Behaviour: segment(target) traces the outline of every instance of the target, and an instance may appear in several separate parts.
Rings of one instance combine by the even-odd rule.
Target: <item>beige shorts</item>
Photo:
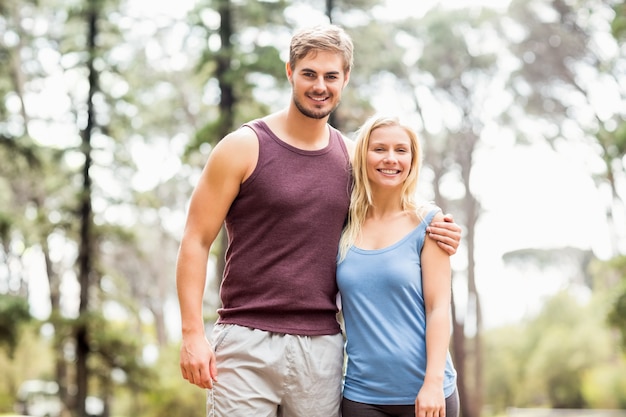
[[[218,371],[217,382],[207,396],[207,417],[338,417],[341,397],[343,354],[343,338],[341,334],[326,336],[299,336],[274,333],[233,325],[215,325],[212,334],[212,342],[216,354]]]

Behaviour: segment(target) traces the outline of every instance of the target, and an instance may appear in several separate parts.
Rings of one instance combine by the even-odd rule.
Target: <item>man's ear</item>
[[[290,63],[291,62],[286,62],[285,68],[287,77],[290,82],[291,82],[292,76],[293,74],[292,69]]]
[[[345,74],[345,76],[343,86],[345,88],[349,82],[351,71],[352,70],[348,70]]]

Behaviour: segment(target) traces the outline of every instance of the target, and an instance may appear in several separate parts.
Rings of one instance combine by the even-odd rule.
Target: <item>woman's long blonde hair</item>
[[[376,115],[369,118],[360,128],[357,133],[355,152],[352,165],[353,175],[353,185],[347,223],[342,233],[339,245],[339,262],[343,261],[349,249],[355,242],[360,233],[362,225],[366,218],[369,208],[373,206],[371,186],[367,174],[367,157],[371,134],[377,128],[392,126],[398,126],[406,132],[410,140],[410,146],[412,158],[409,174],[402,187],[401,208],[405,211],[417,211],[415,197],[422,157],[421,146],[416,132],[410,127],[400,122],[398,118],[390,116]]]

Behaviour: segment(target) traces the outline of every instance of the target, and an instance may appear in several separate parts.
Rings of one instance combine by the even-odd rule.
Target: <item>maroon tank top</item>
[[[337,288],[335,278],[338,243],[349,205],[350,166],[348,153],[340,133],[331,127],[329,144],[323,149],[312,151],[301,150],[280,140],[261,119],[245,124],[255,131],[259,141],[258,163],[250,177],[242,183],[239,193],[231,206],[226,218],[229,245],[226,252],[226,264],[220,294],[223,307],[218,310],[219,316],[218,323],[229,323],[279,333],[303,335],[326,335],[341,332],[336,317],[336,300]]]

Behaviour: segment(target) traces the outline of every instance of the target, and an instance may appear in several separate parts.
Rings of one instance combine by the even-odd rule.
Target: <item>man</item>
[[[350,160],[353,144],[327,123],[330,114],[339,105],[343,88],[348,84],[352,63],[353,45],[348,35],[337,26],[327,25],[302,30],[292,37],[286,74],[292,86],[292,99],[287,108],[245,125],[223,138],[212,151],[193,194],[178,257],[176,277],[182,324],[181,373],[191,383],[208,390],[208,416],[232,417],[245,416],[330,417],[339,415],[343,357],[343,340],[337,320],[335,269],[338,243],[349,205]],[[220,293],[222,306],[209,344],[204,331],[202,304],[209,250],[224,222],[228,232],[229,244],[226,254],[226,265]],[[448,253],[454,253],[460,239],[460,228],[454,223],[432,224],[431,234]]]

